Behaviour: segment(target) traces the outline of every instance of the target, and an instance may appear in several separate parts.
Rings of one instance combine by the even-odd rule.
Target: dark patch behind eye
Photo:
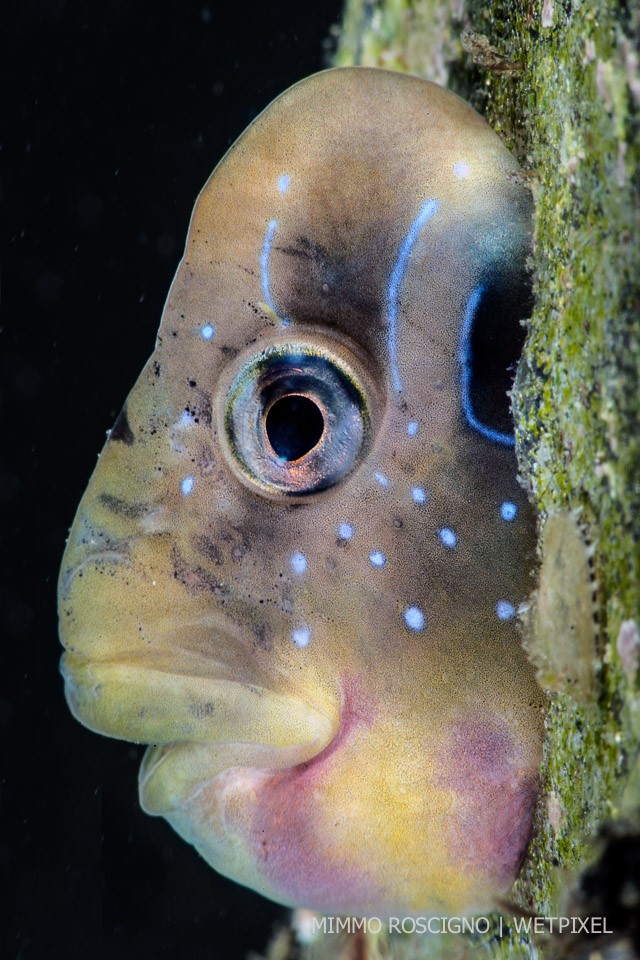
[[[483,285],[483,291],[473,320],[470,341],[471,374],[469,386],[469,398],[474,417],[484,427],[508,437],[513,436],[513,422],[507,392],[511,389],[516,367],[523,347],[526,331],[520,320],[530,317],[532,308],[531,278],[526,274],[516,276],[504,274],[487,280]]]

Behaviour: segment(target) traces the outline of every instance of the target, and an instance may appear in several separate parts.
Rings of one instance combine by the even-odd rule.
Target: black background
[[[55,609],[56,577],[67,531],[109,427],[152,348],[164,300],[181,255],[193,202],[218,159],[254,116],[290,84],[325,65],[330,27],[339,20],[341,0],[245,4],[212,0],[24,0],[5,2],[0,13],[3,110],[0,129],[3,243],[0,354],[0,503],[2,510],[0,601],[1,684],[0,711],[0,815],[2,819],[0,921],[7,951],[0,957],[99,960],[103,958],[243,958],[249,949],[262,950],[283,910],[217,875],[160,819],[146,817],[138,808],[136,782],[141,749],[89,733],[72,719],[62,697]]]

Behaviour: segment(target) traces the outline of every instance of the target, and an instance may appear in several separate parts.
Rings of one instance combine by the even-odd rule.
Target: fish
[[[155,348],[110,432],[70,530],[58,584],[65,695],[73,715],[90,730],[147,746],[139,777],[140,802],[147,813],[164,817],[217,871],[281,904],[362,917],[464,914],[495,905],[515,881],[527,849],[539,785],[545,701],[521,644],[517,610],[532,588],[537,520],[518,479],[509,393],[531,306],[532,201],[515,160],[484,120],[458,96],[422,79],[377,69],[341,68],[320,72],[288,89],[257,117],[216,167],[195,205],[184,253],[165,305]]]

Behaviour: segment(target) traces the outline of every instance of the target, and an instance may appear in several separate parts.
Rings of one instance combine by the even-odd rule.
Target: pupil
[[[266,418],[266,430],[269,441],[274,451],[282,460],[293,461],[302,457],[315,447],[322,435],[324,427],[324,421],[318,406],[306,396],[292,394],[279,399],[270,408]]]

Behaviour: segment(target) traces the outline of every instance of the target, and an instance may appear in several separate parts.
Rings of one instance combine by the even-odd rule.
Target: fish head
[[[156,347],[109,436],[72,528],[60,578],[60,614],[66,696],[76,717],[100,733],[150,745],[141,768],[140,795],[145,810],[164,816],[216,869],[281,903],[364,916],[468,911],[490,905],[511,885],[529,841],[541,754],[543,700],[518,638],[515,610],[529,592],[535,535],[535,519],[518,482],[508,392],[529,306],[530,284],[525,265],[531,242],[531,202],[514,160],[485,122],[461,99],[426,81],[378,70],[340,69],[317,74],[287,91],[254,122],[217,167],[196,203],[185,252],[165,307]]]

